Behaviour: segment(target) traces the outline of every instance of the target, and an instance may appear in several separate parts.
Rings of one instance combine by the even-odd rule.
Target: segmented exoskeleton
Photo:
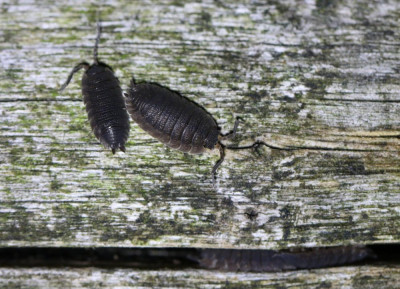
[[[82,68],[86,69],[82,79],[82,90],[83,98],[91,127],[97,139],[102,143],[104,147],[112,150],[113,155],[118,148],[125,153],[125,144],[129,135],[129,117],[126,110],[125,102],[118,78],[115,76],[111,67],[104,63],[99,61],[97,53],[101,32],[101,26],[99,22],[97,25],[97,35],[94,50],[94,61],[91,66],[86,62],[82,62],[75,66],[69,75],[66,82],[62,86],[60,90],[64,90],[71,80],[74,74]]]

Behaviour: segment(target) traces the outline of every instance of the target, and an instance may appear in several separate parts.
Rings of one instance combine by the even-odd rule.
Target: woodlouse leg
[[[212,173],[213,185],[215,185],[216,176],[216,172],[220,165],[221,165],[225,158],[225,145],[223,145],[219,140],[216,146],[219,148],[220,154],[220,159],[217,161],[212,170]]]
[[[231,139],[235,137],[239,124],[240,121],[244,121],[243,118],[242,118],[238,116],[235,121],[233,129],[229,132],[225,134],[221,134],[220,137],[221,135],[220,139],[224,140],[225,139]]]
[[[87,62],[84,62],[80,63],[74,67],[68,76],[67,80],[66,81],[61,87],[59,91],[61,91],[60,92],[64,90],[70,82],[74,74],[80,70],[80,69],[84,68],[86,71],[89,67],[89,64]]]

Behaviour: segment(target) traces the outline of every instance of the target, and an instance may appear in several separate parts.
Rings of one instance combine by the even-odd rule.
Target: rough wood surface
[[[275,249],[298,246],[400,242],[400,98],[399,93],[400,1],[379,1],[214,1],[194,2],[168,1],[140,1],[132,3],[111,0],[96,6],[78,1],[7,1],[0,4],[0,245],[61,246],[176,246],[264,248]],[[267,149],[230,151],[219,172],[216,188],[212,186],[210,172],[218,154],[191,156],[167,148],[154,140],[133,124],[125,153],[112,154],[101,147],[91,132],[82,101],[79,74],[62,94],[57,91],[74,65],[83,60],[91,61],[97,10],[104,28],[99,50],[100,58],[115,69],[124,89],[133,75],[139,81],[157,82],[180,92],[204,106],[216,119],[224,132],[231,129],[236,115],[246,119],[232,145],[248,145],[258,140],[289,150]]]
[[[400,281],[400,266],[387,267],[375,266],[364,266],[362,267],[351,267],[313,270],[309,271],[287,272],[268,274],[261,274],[212,272],[203,270],[195,270],[173,271],[169,270],[153,271],[145,271],[126,269],[98,269],[94,268],[80,269],[67,269],[61,268],[55,269],[37,268],[31,269],[21,268],[17,269],[11,268],[0,268],[0,286],[10,289],[19,288],[41,289],[50,288],[169,288],[233,288],[310,288],[373,289],[377,288],[384,289],[397,289]]]

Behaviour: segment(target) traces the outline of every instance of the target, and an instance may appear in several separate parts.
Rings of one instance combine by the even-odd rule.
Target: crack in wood
[[[400,264],[400,244],[395,244],[385,245],[321,247],[309,248],[296,248],[278,251],[272,250],[228,249],[186,248],[146,248],[102,247],[83,248],[63,247],[16,247],[0,248],[0,267],[54,267],[95,267],[108,268],[165,269],[181,270],[189,268],[237,272],[275,272],[291,270],[311,269],[333,267],[351,264],[365,265],[370,264]]]

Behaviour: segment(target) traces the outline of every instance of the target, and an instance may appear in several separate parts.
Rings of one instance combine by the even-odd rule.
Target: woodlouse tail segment
[[[126,149],[124,145],[120,145],[119,147],[111,147],[112,154],[114,155],[116,152],[118,148],[123,152],[125,153],[126,151]]]
[[[119,149],[123,152],[125,153],[126,151],[126,149],[124,145],[120,145],[122,146],[119,146]],[[111,149],[113,156],[116,152],[117,148],[113,148]]]
[[[125,153],[126,151],[126,150],[125,146],[122,145],[119,147],[121,151]]]
[[[62,92],[67,86],[70,82],[74,74],[80,70],[80,69],[84,68],[86,70],[88,69],[90,65],[86,62],[82,62],[80,63],[74,67],[68,76],[67,80],[66,81],[61,87],[59,91]]]
[[[124,153],[126,152],[125,143],[129,135],[129,126],[113,126],[100,130],[96,130],[96,128],[93,130],[97,139],[99,139],[101,144],[107,149],[111,149],[111,150],[114,155],[119,148]]]
[[[244,119],[238,116],[235,121],[233,129],[229,132],[225,134],[220,134],[220,139],[222,140],[229,139],[233,139],[235,136],[237,132],[237,131],[240,121],[244,122]]]
[[[215,186],[216,176],[216,172],[217,170],[223,162],[225,158],[225,144],[224,146],[219,140],[216,146],[219,150],[220,154],[220,158],[219,159],[215,164],[212,170],[212,175],[213,183]]]
[[[99,64],[98,55],[98,47],[100,40],[102,30],[101,23],[99,20],[97,23],[97,34],[94,49],[93,54],[94,62],[95,64]]]

